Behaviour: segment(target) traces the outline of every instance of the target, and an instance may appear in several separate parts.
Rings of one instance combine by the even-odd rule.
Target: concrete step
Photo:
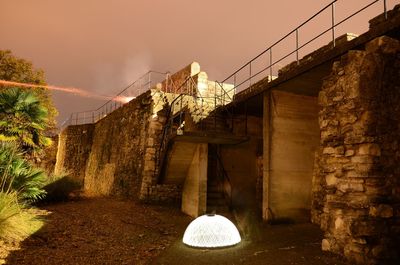
[[[207,186],[207,193],[221,193],[221,191],[218,186]]]
[[[225,203],[225,199],[207,199],[207,206],[211,207],[214,206],[227,206],[226,201]]]
[[[226,206],[211,206],[207,205],[207,213],[211,213],[216,212],[214,213],[226,216],[227,213],[230,213],[230,211],[229,207],[225,205]]]
[[[220,192],[208,192],[207,194],[207,198],[212,199],[224,199],[224,195]]]

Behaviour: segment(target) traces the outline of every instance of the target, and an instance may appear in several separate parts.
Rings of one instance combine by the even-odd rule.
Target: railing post
[[[181,96],[180,105],[180,111],[179,109],[180,113],[179,122],[179,127],[181,125],[182,121],[182,115],[183,101],[183,96]]]
[[[270,49],[270,77],[272,80],[272,66],[273,68],[272,63],[272,46]]]
[[[213,111],[214,115],[214,131],[216,131],[216,126],[217,122],[216,113],[217,97],[216,92],[216,88],[215,86],[214,93],[214,107]]]
[[[78,113],[76,113],[76,118],[75,125],[78,125]]]
[[[148,81],[149,85],[148,86],[148,90],[152,89],[151,88],[151,71],[149,71]]]
[[[96,123],[95,122],[94,112],[92,110],[92,123]]]
[[[337,46],[335,44],[335,2],[333,2],[331,6],[333,7],[331,9],[332,13],[331,11],[332,21],[332,37],[333,47]]]
[[[384,6],[384,16],[386,20],[388,18],[387,13],[387,1],[385,0],[383,0]]]
[[[250,87],[252,84],[252,62],[250,62],[249,67],[250,81],[249,79],[250,83]]]
[[[299,64],[299,55],[298,50],[299,52],[298,48],[299,46],[298,39],[298,29],[296,29],[296,59],[298,66]]]

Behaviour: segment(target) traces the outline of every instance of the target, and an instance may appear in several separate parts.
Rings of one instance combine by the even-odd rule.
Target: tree
[[[45,79],[44,72],[41,70],[34,69],[32,63],[26,60],[19,58],[15,57],[9,50],[0,50],[0,80],[12,81],[17,82],[35,84],[42,85],[46,85]],[[37,98],[41,101],[43,105],[47,110],[47,128],[54,128],[56,123],[55,118],[58,113],[51,100],[50,93],[47,89],[39,87],[33,89],[23,88],[20,89],[32,91]],[[0,90],[6,89],[0,83]]]
[[[43,134],[47,126],[48,112],[46,108],[33,92],[31,91],[22,90],[21,88],[12,87],[0,91],[0,141],[15,141],[19,145],[21,149],[29,154],[34,154],[38,151],[51,144],[51,140]]]

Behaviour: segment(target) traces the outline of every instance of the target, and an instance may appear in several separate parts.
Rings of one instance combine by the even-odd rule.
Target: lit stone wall
[[[76,180],[82,185],[84,181],[84,176],[87,160],[91,150],[92,142],[92,137],[94,126],[93,124],[88,124],[84,125],[69,126],[59,134],[57,154],[55,168],[54,170],[55,174],[59,174],[63,172],[68,172],[72,178]]]
[[[319,104],[321,108],[319,115],[319,124],[321,132],[320,147],[315,163],[312,205],[312,220],[320,225],[325,234],[322,244],[323,250],[344,254],[347,258],[361,264],[399,264],[394,262],[399,260],[400,216],[400,77],[400,42],[387,37],[380,37],[367,44],[364,51],[350,51],[333,65],[332,73],[326,78],[319,96]]]
[[[169,201],[180,202],[182,189],[181,185],[167,184],[159,184],[156,168],[157,158],[166,118],[166,114],[172,102],[177,95],[168,92],[181,86],[186,79],[191,78],[188,86],[182,86],[182,93],[188,93],[190,89],[203,89],[208,92],[208,83],[207,74],[201,71],[198,63],[194,62],[171,76],[159,86],[143,94],[106,116],[95,124],[70,126],[60,134],[60,141],[56,169],[58,173],[64,168],[83,183],[86,194],[96,196],[119,195],[140,199],[146,201]],[[200,109],[195,97],[186,95],[182,104],[178,103],[179,107],[188,108],[192,115],[198,117],[197,112],[208,114],[215,106],[210,107],[205,102],[204,109]],[[180,108],[174,108],[175,113]]]

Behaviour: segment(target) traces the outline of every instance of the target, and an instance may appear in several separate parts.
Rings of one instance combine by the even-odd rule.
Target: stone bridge
[[[86,192],[92,195],[121,195],[145,201],[179,203],[186,214],[196,216],[213,211],[229,214],[233,212],[236,217],[247,216],[250,221],[257,218],[275,222],[314,222],[325,232],[322,249],[339,253],[360,264],[391,264],[400,258],[398,251],[400,230],[400,6],[392,10],[371,20],[369,31],[358,37],[351,34],[341,36],[325,46],[281,69],[276,77],[268,76],[237,94],[232,92],[235,85],[209,81],[206,73],[202,72],[198,63],[193,63],[94,123],[68,126],[59,136],[59,144],[55,171],[67,170],[82,183]]]

